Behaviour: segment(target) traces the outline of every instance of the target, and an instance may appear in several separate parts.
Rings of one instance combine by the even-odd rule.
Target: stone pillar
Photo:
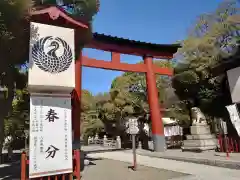
[[[196,124],[192,125],[190,131],[191,131],[191,135],[187,135],[187,140],[184,140],[184,144],[182,147],[182,151],[195,151],[199,152],[206,150],[214,150],[217,146],[217,140],[214,134],[211,134],[210,127],[206,124],[202,123],[204,124]]]
[[[97,133],[94,138],[94,143],[96,144],[99,139],[99,137]]]
[[[154,151],[158,152],[162,152],[165,151],[165,138],[164,134],[163,125],[158,98],[158,92],[156,84],[156,79],[155,74],[153,68],[153,64],[152,59],[154,59],[150,56],[145,56],[144,58],[144,62],[146,66],[147,70],[146,77],[147,89],[148,99],[150,110],[151,119],[152,123],[152,136],[154,144]]]
[[[92,137],[90,135],[88,138],[88,145],[91,143],[92,139]]]
[[[117,149],[121,149],[121,140],[120,136],[117,136],[116,141],[116,147]]]
[[[140,140],[138,144],[138,149],[142,149],[142,144]]]
[[[108,140],[106,135],[104,135],[103,142],[103,146],[107,146],[107,142]]]

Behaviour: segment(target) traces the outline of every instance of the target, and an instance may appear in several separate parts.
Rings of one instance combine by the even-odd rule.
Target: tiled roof
[[[115,36],[113,36],[97,33],[93,33],[93,37],[94,41],[96,41],[104,43],[113,44],[117,44],[121,46],[135,46],[136,48],[140,48],[162,51],[162,52],[167,51],[165,52],[175,53],[180,46],[181,48],[180,44],[157,44],[148,42],[144,42],[128,39]]]

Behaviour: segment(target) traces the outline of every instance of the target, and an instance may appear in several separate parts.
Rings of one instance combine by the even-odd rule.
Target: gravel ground
[[[91,163],[87,166],[85,166],[84,170],[81,174],[82,176],[82,180],[124,180],[160,180],[158,179],[164,180],[168,180],[174,178],[181,177],[186,177],[189,175],[181,173],[162,169],[159,169],[142,166],[138,166],[137,171],[131,171],[133,170],[128,167],[132,165],[130,164],[118,161],[105,159],[102,159],[98,160],[94,160],[89,162]]]

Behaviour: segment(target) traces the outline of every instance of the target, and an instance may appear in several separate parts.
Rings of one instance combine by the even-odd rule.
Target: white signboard
[[[33,178],[54,175],[59,174],[70,173],[73,171],[72,166],[72,136],[71,113],[71,97],[49,97],[31,96],[30,101],[30,147],[29,149],[30,153],[29,162],[29,177]]]
[[[226,106],[227,109],[229,113],[231,121],[237,132],[240,137],[240,120],[238,110],[236,104],[231,104],[233,105]]]
[[[129,134],[138,134],[139,130],[138,125],[138,119],[136,118],[131,118],[133,119],[129,119],[127,125],[128,128],[127,131]]]
[[[220,122],[221,124],[221,128],[223,132],[223,134],[228,134],[227,127],[227,125],[225,121],[221,120]]]
[[[233,103],[237,103],[240,102],[240,67],[238,67],[227,71],[228,82],[231,94],[232,101]]]
[[[63,92],[70,93],[75,86],[75,58],[74,33],[74,29],[66,28],[55,26],[32,22],[31,23],[30,33],[29,56],[29,76],[28,85],[30,92],[48,91],[55,92]]]

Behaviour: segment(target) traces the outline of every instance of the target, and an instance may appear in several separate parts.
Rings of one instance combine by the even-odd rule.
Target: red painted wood
[[[87,67],[91,67],[98,68],[107,69],[123,71],[141,72],[145,72],[146,70],[144,64],[131,64],[123,63],[113,62],[109,62],[102,60],[98,60],[91,58],[90,58],[83,56],[82,61],[82,65]]]
[[[54,6],[50,7],[44,9],[32,11],[30,11],[30,14],[33,16],[39,15],[48,14],[51,19],[54,20],[58,19],[60,17],[64,18],[66,21],[67,22],[71,23],[79,27],[88,29],[88,26],[80,22],[75,20],[56,7]]]
[[[73,153],[73,168],[74,172],[72,173],[66,174],[62,174],[62,178],[60,179],[65,180],[67,175],[71,180],[74,175],[76,178],[76,180],[80,180],[80,150],[74,150]],[[28,177],[26,173],[27,166],[29,163],[29,159],[28,161],[27,156],[25,152],[24,151],[21,155],[21,180],[27,180],[28,178]],[[53,179],[58,179],[58,175],[54,176],[49,176],[47,177],[48,179],[55,178]],[[41,178],[37,178],[39,179],[43,179],[43,177],[39,177]]]
[[[76,168],[75,175],[77,179],[78,180],[80,180],[80,151],[79,150],[75,150],[75,154],[74,152],[75,156],[76,162],[75,170]]]
[[[163,75],[173,76],[173,69],[171,68],[162,68],[155,66],[153,66],[153,69],[154,73],[158,74]]]
[[[81,73],[82,69],[81,60],[82,54],[81,52],[79,58],[75,63],[75,88],[73,92],[74,95],[73,96],[74,101],[73,106],[73,119],[72,123],[73,123],[74,136],[74,140],[76,139],[80,140],[80,109],[81,87]]]
[[[234,147],[233,138],[230,138],[230,143],[231,151],[229,152],[234,152]]]
[[[26,154],[24,151],[21,155],[21,180],[26,180],[27,176],[26,178],[26,163],[27,165],[26,161],[27,157],[26,159]]]
[[[156,58],[169,59],[170,59],[173,57],[173,53],[169,52],[164,52],[158,51],[160,52],[145,50],[133,47],[121,46],[117,44],[106,44],[101,42],[97,42],[93,39],[90,43],[85,46],[86,48],[90,48],[107,51],[112,52],[116,52],[124,54],[129,54],[139,56],[143,57],[141,56],[148,54],[149,54]]]
[[[157,135],[164,136],[164,131],[161,113],[160,110],[160,106],[158,100],[158,92],[156,82],[156,76],[154,72],[153,65],[152,57],[147,56],[145,57],[144,58],[144,62],[147,68],[146,78],[148,98],[150,110],[150,112],[152,123],[152,133],[153,135]]]
[[[235,143],[235,147],[236,151],[234,152],[239,152],[238,148],[238,144],[236,139],[234,142]]]
[[[138,72],[142,72],[146,73],[147,72],[147,68],[145,64],[134,64],[120,63],[117,59],[117,57],[115,57],[116,59],[115,60],[110,62],[102,60],[98,60],[84,56],[82,58],[82,65],[88,67],[98,68],[115,70],[122,71]],[[153,72],[159,74],[163,75],[167,75],[172,76],[173,74],[173,70],[169,68],[162,68],[153,66]]]
[[[112,52],[111,53],[111,62],[114,63],[120,63],[120,53]]]

